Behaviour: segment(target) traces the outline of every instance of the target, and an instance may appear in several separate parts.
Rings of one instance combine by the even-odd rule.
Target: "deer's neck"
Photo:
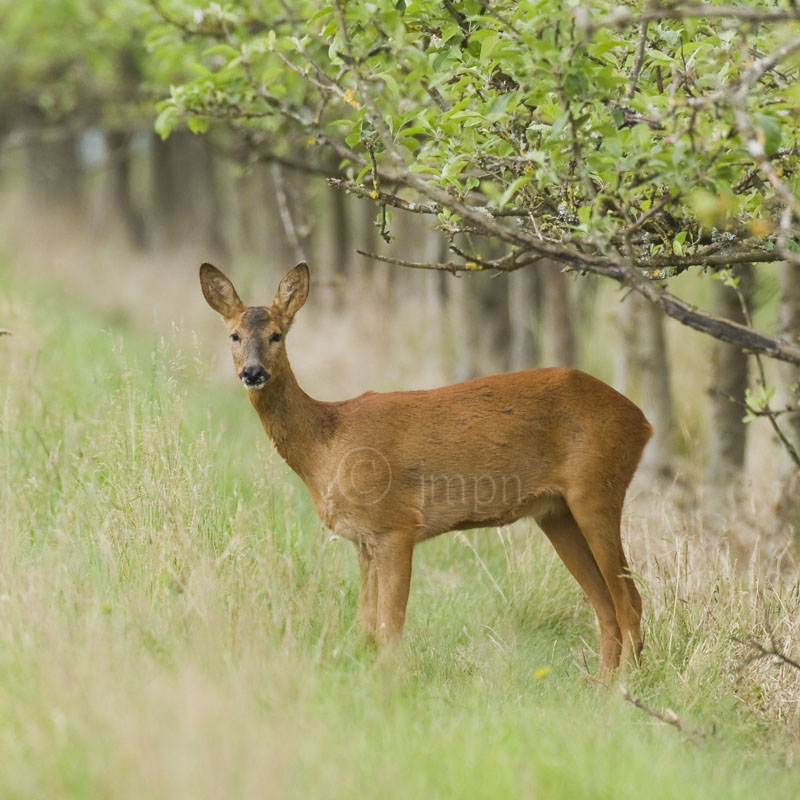
[[[335,412],[330,405],[313,399],[302,390],[287,363],[285,370],[261,390],[250,390],[250,399],[267,434],[282,457],[312,491],[316,488],[317,471],[315,467],[319,465],[323,452],[335,426]]]

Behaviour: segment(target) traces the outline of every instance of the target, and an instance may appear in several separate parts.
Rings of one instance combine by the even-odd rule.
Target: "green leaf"
[[[490,59],[495,47],[498,43],[499,37],[496,32],[493,31],[484,38],[481,44],[480,59],[481,63],[485,65]]]
[[[157,134],[164,140],[168,137],[178,122],[179,118],[178,112],[174,105],[169,104],[164,107],[158,115],[154,124],[154,128]]]
[[[506,92],[495,97],[487,109],[486,116],[490,119],[496,120],[505,115],[509,103],[513,96],[511,92]]]
[[[652,133],[649,125],[645,123],[640,123],[633,127],[631,134],[632,139],[636,147],[640,150],[645,150],[650,144]]]
[[[525,185],[532,179],[533,175],[529,173],[519,177],[512,182],[498,200],[498,207],[502,208],[507,205],[511,198]]]
[[[191,132],[195,134],[204,134],[208,132],[209,128],[209,120],[204,117],[191,117],[186,121]]]
[[[764,114],[756,113],[754,119],[759,130],[763,138],[763,143],[765,154],[769,157],[773,156],[781,146],[782,136],[780,121],[776,117]]]
[[[680,256],[684,256],[685,252],[684,244],[687,236],[687,231],[681,231],[674,237],[672,245],[674,254]]]
[[[551,128],[551,134],[554,138],[559,136],[559,135],[563,130],[569,118],[569,112],[565,111],[557,116],[553,121]]]
[[[461,30],[458,24],[454,22],[446,24],[442,29],[441,38],[442,43],[445,43],[455,36],[459,36],[461,39]]]
[[[671,64],[675,59],[659,50],[655,49],[649,49],[648,52],[648,56],[653,60],[662,63],[667,63]]]

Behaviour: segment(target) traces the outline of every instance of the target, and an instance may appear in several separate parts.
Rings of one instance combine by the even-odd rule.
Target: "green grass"
[[[302,486],[273,452],[239,387],[216,385],[194,352],[180,352],[177,343],[103,321],[55,291],[1,268],[0,323],[15,332],[0,343],[0,797],[153,798],[321,797],[728,798],[793,797],[800,794],[798,672],[764,662],[741,669],[746,651],[730,638],[771,629],[789,647],[800,617],[796,573],[768,582],[759,574],[740,575],[721,548],[700,546],[692,521],[643,516],[630,525],[668,528],[676,546],[667,554],[644,558],[648,660],[624,681],[626,689],[663,714],[673,708],[688,735],[626,703],[618,686],[608,688],[585,678],[583,662],[596,669],[596,633],[588,606],[542,536],[527,526],[444,536],[418,549],[406,635],[396,653],[378,654],[363,641],[354,623],[358,581],[354,554],[345,542],[329,543]]]

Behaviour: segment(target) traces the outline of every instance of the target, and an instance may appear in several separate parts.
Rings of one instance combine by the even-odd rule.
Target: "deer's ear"
[[[310,279],[308,266],[304,261],[294,267],[281,281],[273,304],[279,308],[291,319],[294,315],[304,304],[308,296]]]
[[[244,306],[231,282],[220,270],[208,263],[203,263],[200,269],[200,281],[203,295],[210,306],[227,320],[242,310]]]

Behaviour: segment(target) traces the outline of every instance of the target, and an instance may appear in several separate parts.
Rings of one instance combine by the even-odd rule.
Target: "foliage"
[[[25,3],[0,3],[0,49],[4,53],[0,69],[0,134],[16,129],[37,131],[47,127],[62,127],[74,134],[93,126],[127,131],[152,125],[154,99],[167,91],[171,81],[189,78],[191,74],[181,60],[164,52],[152,59],[145,40],[148,34],[161,20],[149,4],[133,0],[114,0],[98,3],[81,0],[33,0]],[[187,47],[186,52],[194,57],[200,56]]]
[[[513,268],[544,252],[580,267],[611,252],[654,270],[759,259],[777,261],[791,244],[793,223],[780,232],[780,215],[798,188],[795,106],[799,89],[794,55],[800,46],[795,15],[766,3],[741,5],[747,19],[728,16],[704,18],[695,8],[677,16],[671,7],[648,6],[649,19],[601,0],[574,7],[549,0],[525,3],[468,1],[437,4],[406,2],[192,4],[164,2],[175,28],[172,47],[202,39],[207,45],[193,80],[174,86],[156,125],[164,136],[182,119],[201,129],[214,117],[257,132],[260,145],[282,150],[310,144],[331,147],[341,158],[350,184],[392,203],[379,189],[402,186],[438,214],[441,226],[452,235],[466,231],[496,235],[515,246],[514,254],[497,266]],[[761,155],[780,180],[779,190],[759,166]],[[479,266],[490,263],[476,247],[465,259]],[[751,21],[761,8],[764,21]]]

